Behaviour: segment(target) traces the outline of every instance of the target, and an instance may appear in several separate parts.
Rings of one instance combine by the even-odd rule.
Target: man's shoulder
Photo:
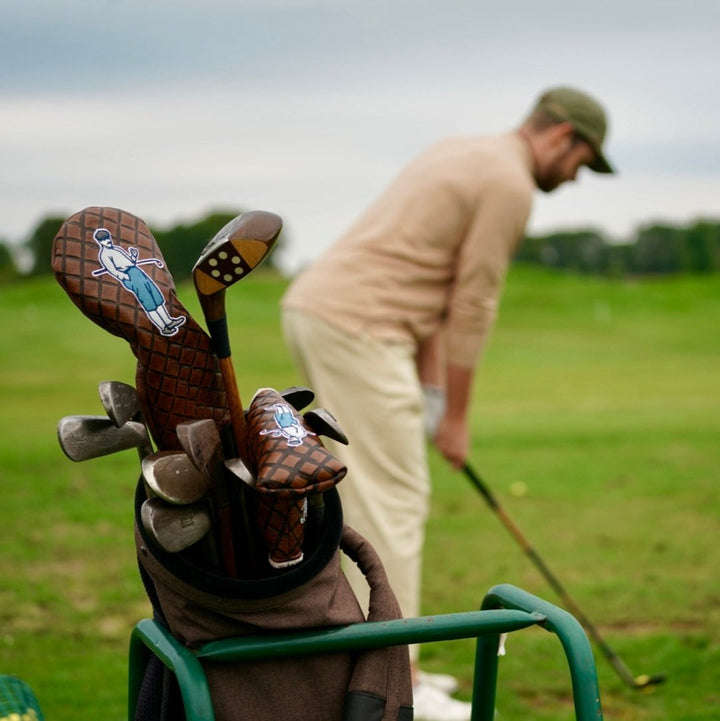
[[[429,147],[429,152],[451,152],[458,151],[484,153],[508,153],[514,144],[513,134],[508,133],[498,134],[468,134],[447,136],[438,140]]]
[[[489,185],[494,186],[496,190],[507,189],[528,196],[532,195],[535,187],[531,169],[531,159],[526,148],[518,137],[510,133],[496,135],[452,136],[439,140],[427,150],[424,156],[424,164],[441,175],[462,178],[485,191]]]
[[[521,140],[514,133],[504,133],[491,135],[460,135],[446,137],[435,142],[422,154],[428,157],[445,158],[449,161],[461,157],[471,160],[511,168],[528,169],[528,158],[526,149]]]

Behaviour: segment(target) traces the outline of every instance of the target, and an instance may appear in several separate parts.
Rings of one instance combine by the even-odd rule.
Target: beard
[[[554,164],[536,177],[536,184],[539,190],[545,193],[550,193],[559,187],[562,183],[563,179],[556,164]]]

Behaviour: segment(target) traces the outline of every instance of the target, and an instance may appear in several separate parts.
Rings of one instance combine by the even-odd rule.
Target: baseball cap
[[[607,121],[606,114],[601,104],[589,95],[575,88],[561,86],[549,89],[542,94],[536,104],[535,109],[543,111],[558,121],[570,122],[573,126],[577,135],[589,144],[595,152],[595,159],[587,166],[592,170],[599,173],[614,173],[615,171],[603,153],[602,146],[605,139],[607,128]]]

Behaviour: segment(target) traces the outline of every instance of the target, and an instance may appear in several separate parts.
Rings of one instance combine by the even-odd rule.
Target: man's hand
[[[434,443],[438,450],[457,471],[462,467],[467,457],[469,450],[469,443],[470,439],[468,427],[465,422],[452,420],[446,414],[441,420],[434,438]]]

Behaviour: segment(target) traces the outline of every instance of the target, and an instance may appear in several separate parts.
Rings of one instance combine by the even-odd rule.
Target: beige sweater
[[[492,328],[507,266],[523,234],[530,212],[535,185],[532,175],[532,156],[526,142],[513,132],[495,136],[453,138],[440,142],[411,162],[382,194],[329,250],[296,278],[287,291],[281,305],[314,314],[353,334],[366,334],[384,341],[418,343],[443,328],[449,360],[459,366],[474,366]]]

